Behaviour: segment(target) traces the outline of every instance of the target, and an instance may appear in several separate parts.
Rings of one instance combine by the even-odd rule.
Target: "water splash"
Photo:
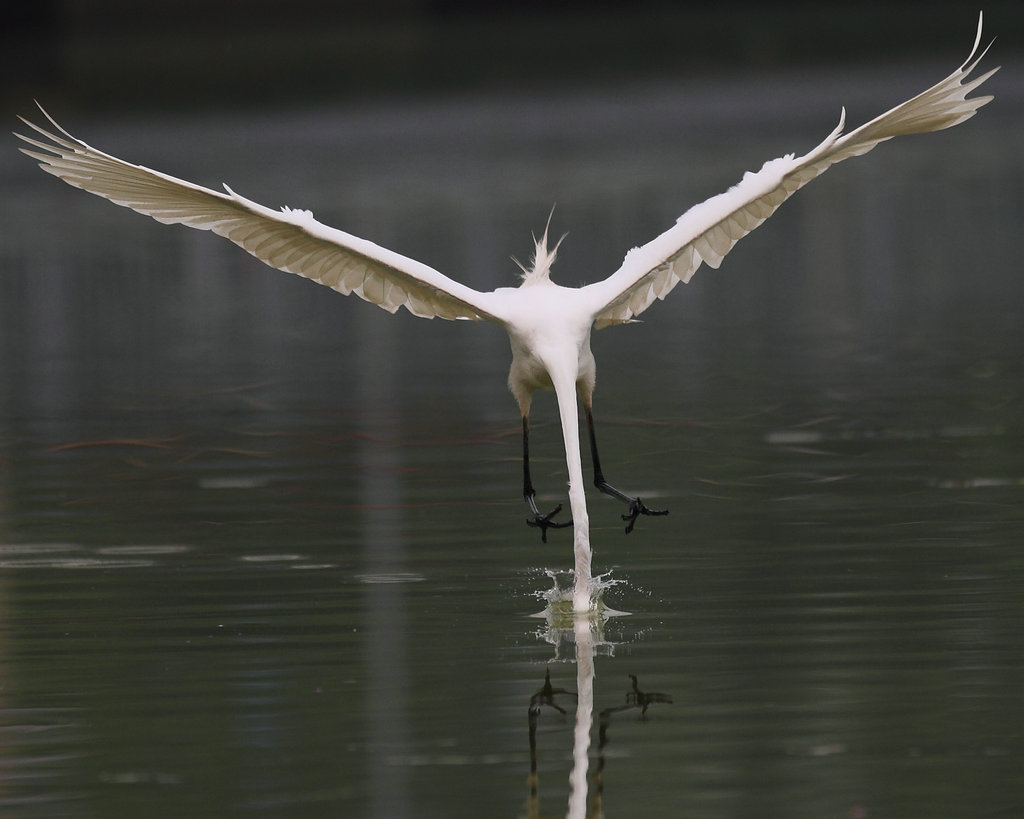
[[[616,611],[606,604],[604,598],[605,592],[617,586],[627,584],[626,580],[612,577],[612,571],[590,578],[589,587],[585,592],[589,600],[585,611],[578,611],[575,605],[577,594],[575,573],[571,571],[544,569],[543,573],[551,580],[552,586],[547,589],[535,592],[534,596],[545,602],[545,610],[537,615],[558,621],[564,621],[566,627],[571,628],[576,615],[604,618],[625,615],[629,612]]]
[[[604,634],[604,624],[609,618],[627,616],[629,612],[616,610],[607,605],[604,599],[605,592],[612,588],[626,583],[628,581],[611,577],[611,572],[591,578],[589,592],[589,607],[583,612],[577,611],[575,605],[576,597],[575,572],[544,569],[543,573],[552,581],[549,588],[533,592],[533,596],[545,603],[544,610],[530,616],[545,620],[545,625],[537,630],[536,636],[541,640],[555,646],[555,661],[571,661],[578,652],[577,638],[581,625],[585,627],[592,636],[587,641],[591,643],[591,651],[612,656],[615,644],[606,640]]]

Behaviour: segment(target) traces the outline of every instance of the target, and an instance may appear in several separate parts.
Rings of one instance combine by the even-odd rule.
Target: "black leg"
[[[653,510],[648,508],[639,497],[631,497],[611,485],[605,480],[598,452],[593,416],[590,407],[586,407],[586,413],[594,474],[594,485],[600,491],[625,503],[629,508],[628,513],[621,516],[627,523],[625,530],[627,534],[633,530],[637,517],[641,515],[656,516],[668,515],[668,510]]]
[[[562,504],[557,505],[551,512],[544,514],[540,513],[535,500],[535,493],[530,476],[529,459],[529,434],[528,419],[525,415],[522,420],[523,438],[523,495],[530,509],[532,516],[527,519],[527,525],[541,528],[542,542],[547,542],[547,528],[564,528],[572,525],[572,521],[564,522],[556,522],[551,519],[562,510]]]

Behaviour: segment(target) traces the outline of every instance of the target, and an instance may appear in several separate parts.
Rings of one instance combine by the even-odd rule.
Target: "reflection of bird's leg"
[[[648,508],[639,497],[631,497],[611,485],[605,480],[601,466],[597,446],[593,416],[590,405],[585,405],[594,474],[594,485],[602,492],[627,504],[629,508],[628,514],[622,515],[622,519],[627,522],[625,530],[627,534],[633,530],[638,515],[660,516],[668,514],[668,510],[653,510]]]
[[[530,709],[531,713],[539,713],[541,705],[547,705],[553,708],[562,714],[566,714],[566,710],[554,702],[554,695],[567,695],[576,698],[576,694],[563,688],[554,688],[551,683],[550,678],[550,671],[546,668],[545,682],[542,688],[533,694],[530,701]]]
[[[664,703],[671,704],[673,701],[670,695],[658,692],[644,692],[639,689],[638,684],[638,678],[634,675],[630,674],[629,676],[632,682],[633,691],[626,693],[626,702],[628,707],[639,707],[642,709],[641,714],[642,718],[646,718],[646,712],[650,704],[657,703]]]
[[[541,706],[546,705],[553,708],[563,715],[567,713],[565,709],[554,702],[554,696],[564,694],[576,698],[576,694],[565,689],[553,687],[550,680],[550,669],[546,669],[544,685],[531,696],[528,714],[530,761],[530,771],[528,782],[530,787],[529,808],[529,816],[539,816],[539,782],[537,768],[536,733]]]
[[[528,418],[525,414],[522,419],[523,437],[523,473],[524,477],[523,494],[533,516],[527,519],[528,525],[540,528],[543,542],[547,543],[547,528],[564,528],[572,525],[572,521],[564,522],[556,522],[551,519],[562,510],[562,504],[557,505],[550,513],[540,514],[535,499],[535,493],[530,476],[529,459],[529,431]]]

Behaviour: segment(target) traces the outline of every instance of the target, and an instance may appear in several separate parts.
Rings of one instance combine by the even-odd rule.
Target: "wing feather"
[[[393,313],[403,306],[415,315],[428,318],[498,320],[491,311],[491,296],[468,287],[423,264],[316,221],[308,210],[272,210],[239,195],[225,185],[225,194],[105,154],[69,134],[40,106],[56,133],[21,117],[23,122],[46,140],[16,134],[32,148],[20,148],[24,153],[40,162],[41,169],[75,186],[168,224],[173,223],[211,231],[228,239],[272,267],[316,281],[346,295],[353,293]]]
[[[595,303],[595,326],[599,328],[632,320],[658,299],[664,299],[678,282],[688,282],[703,262],[716,269],[736,242],[763,223],[790,196],[835,163],[868,152],[879,143],[900,135],[941,130],[968,120],[992,96],[966,97],[999,69],[994,69],[967,81],[987,50],[978,53],[983,23],[980,15],[974,48],[960,68],[932,87],[844,136],[845,110],[836,128],[817,147],[801,157],[789,155],[767,162],[757,173],[748,173],[735,187],[690,209],[667,231],[646,244],[627,253],[621,267],[604,281],[587,286]]]

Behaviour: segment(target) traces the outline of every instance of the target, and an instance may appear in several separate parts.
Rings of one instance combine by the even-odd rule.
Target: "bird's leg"
[[[622,515],[622,519],[627,523],[625,530],[627,534],[633,530],[637,517],[641,515],[656,516],[668,515],[668,510],[653,510],[647,507],[639,497],[632,497],[612,486],[605,480],[599,457],[592,411],[590,407],[585,406],[594,474],[594,485],[600,491],[625,503],[629,509],[627,514]]]
[[[558,504],[552,511],[546,514],[541,514],[536,504],[535,497],[535,491],[532,484],[529,465],[529,435],[528,418],[524,415],[522,420],[523,430],[523,474],[524,478],[523,495],[533,516],[527,519],[527,525],[541,528],[542,542],[547,542],[547,528],[564,528],[572,525],[572,521],[564,522],[556,522],[551,519],[562,510],[562,505]]]

